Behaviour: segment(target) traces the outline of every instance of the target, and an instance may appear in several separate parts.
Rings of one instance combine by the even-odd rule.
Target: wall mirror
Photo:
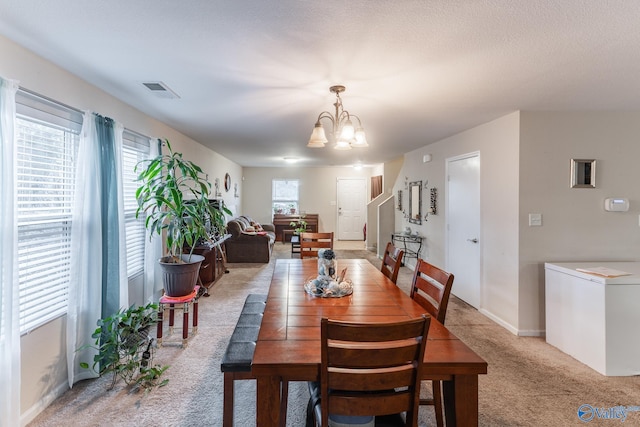
[[[415,224],[421,224],[421,220],[422,216],[421,207],[422,203],[421,196],[422,181],[409,182],[409,222]]]
[[[596,174],[595,176],[596,168],[596,160],[592,159],[571,159],[571,188],[596,188]]]

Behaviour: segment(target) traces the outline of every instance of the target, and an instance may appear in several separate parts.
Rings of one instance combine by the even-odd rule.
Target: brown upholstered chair
[[[317,257],[318,251],[320,249],[333,249],[333,232],[323,233],[318,233],[304,232],[300,234],[300,258],[313,257]]]
[[[396,283],[399,271],[402,264],[402,260],[404,253],[404,251],[398,249],[390,242],[388,242],[382,257],[381,272],[387,277],[394,283]]]
[[[381,421],[385,421],[387,425],[417,426],[421,372],[431,317],[424,315],[421,318],[389,323],[355,323],[330,320],[324,317],[321,322],[321,346],[320,397],[312,408],[316,421],[322,427],[328,426],[329,415],[358,417],[375,416],[376,425]],[[391,415],[398,423],[390,424],[386,415]],[[406,421],[399,415],[406,412]]]
[[[414,274],[410,295],[414,300],[426,309],[428,313],[441,323],[444,324],[449,299],[454,278],[454,275],[430,264],[418,257]],[[444,426],[441,381],[432,381],[432,387],[433,399],[420,399],[420,405],[434,405],[437,426],[440,427]]]

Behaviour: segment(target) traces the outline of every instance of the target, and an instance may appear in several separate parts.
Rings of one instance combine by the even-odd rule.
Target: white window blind
[[[136,189],[139,185],[135,171],[135,167],[137,163],[149,157],[150,149],[150,143],[148,138],[139,135],[129,130],[125,130],[123,137],[124,144],[123,149],[123,188],[126,237],[127,265],[127,276],[130,279],[144,272],[145,236],[145,218],[143,217],[136,219],[135,215],[137,208],[137,202],[135,196]]]
[[[25,333],[50,320],[66,313],[70,267],[70,245],[75,162],[82,120],[82,113],[27,92],[20,90],[17,94],[16,147],[17,156],[16,181],[17,200],[16,213],[18,228],[18,267],[20,318],[20,332]]]

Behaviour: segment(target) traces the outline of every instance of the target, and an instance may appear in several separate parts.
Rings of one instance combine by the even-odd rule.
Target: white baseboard
[[[480,314],[481,313],[499,325],[503,327],[513,334],[517,336],[522,336],[545,337],[545,330],[520,330],[496,316],[490,312],[484,309],[479,309]]]
[[[27,410],[22,413],[20,419],[20,423],[22,427],[26,426],[32,421],[46,408],[56,399],[65,393],[69,389],[68,382],[66,381],[59,385],[48,394],[42,398],[31,407]]]
[[[540,337],[546,337],[546,331],[544,330],[519,330],[518,335],[519,336]]]

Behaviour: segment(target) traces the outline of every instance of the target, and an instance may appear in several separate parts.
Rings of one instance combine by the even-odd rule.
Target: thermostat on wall
[[[604,202],[604,207],[606,211],[625,212],[629,210],[629,200],[626,198],[606,198]]]

